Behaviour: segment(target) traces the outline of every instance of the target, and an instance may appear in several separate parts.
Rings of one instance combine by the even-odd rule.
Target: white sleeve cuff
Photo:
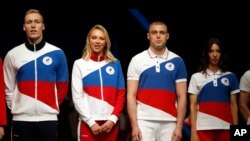
[[[89,127],[93,126],[96,122],[94,122],[96,121],[92,119],[94,118],[91,118],[86,121],[86,122]]]
[[[114,122],[115,125],[118,119],[118,117],[114,115],[112,115],[107,119],[110,120],[113,122]]]

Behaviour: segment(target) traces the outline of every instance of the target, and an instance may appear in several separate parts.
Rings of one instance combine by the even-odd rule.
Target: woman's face
[[[90,35],[89,40],[90,46],[92,51],[97,54],[100,55],[103,53],[104,47],[105,47],[107,43],[106,42],[104,33],[100,30],[98,29],[96,29],[92,31]]]
[[[221,53],[219,46],[217,44],[213,44],[211,48],[210,49],[209,54],[208,52],[209,59],[209,63],[212,65],[218,65],[219,61],[220,61]]]

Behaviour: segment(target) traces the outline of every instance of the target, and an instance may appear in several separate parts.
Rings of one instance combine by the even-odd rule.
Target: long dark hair
[[[220,58],[218,65],[221,70],[221,71],[225,72],[227,70],[227,66],[225,64],[226,60],[227,60],[224,50],[222,43],[216,38],[211,38],[211,40],[210,38],[206,44],[205,44],[202,54],[201,60],[201,64],[199,70],[200,71],[204,73],[205,73],[208,67],[209,63],[209,55],[208,55],[213,44],[217,44],[219,46],[221,55]]]

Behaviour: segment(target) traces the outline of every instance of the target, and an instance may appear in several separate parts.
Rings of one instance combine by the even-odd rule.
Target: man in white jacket
[[[43,38],[43,31],[45,28],[43,17],[39,11],[35,9],[30,9],[25,14],[23,29],[26,32],[27,38],[26,42],[11,49],[7,54],[4,60],[4,77],[6,88],[5,87],[7,105],[10,109],[13,116],[12,133],[12,137],[13,141],[57,141],[57,116],[59,113],[59,105],[63,100],[67,93],[68,89],[68,68],[66,58],[64,52],[59,48],[44,41]]]

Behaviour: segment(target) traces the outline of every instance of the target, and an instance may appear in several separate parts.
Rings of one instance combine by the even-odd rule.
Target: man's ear
[[[149,40],[149,33],[147,33],[147,37]]]
[[[169,39],[170,35],[171,34],[167,33],[167,39]]]

